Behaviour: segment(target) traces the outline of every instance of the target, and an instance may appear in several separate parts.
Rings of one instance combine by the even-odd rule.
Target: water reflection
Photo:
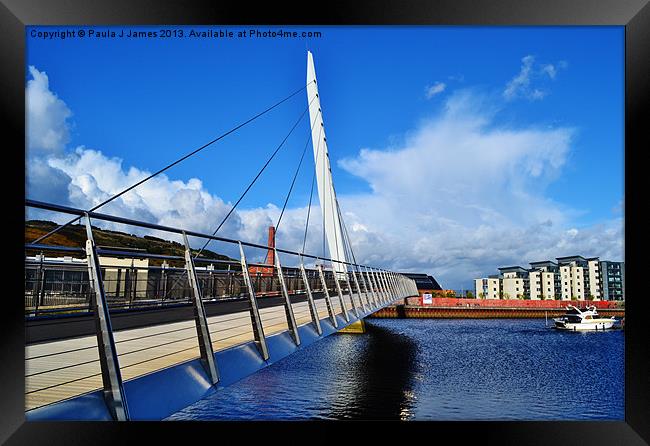
[[[168,419],[227,420],[376,419],[381,420],[511,420],[624,419],[624,333],[620,331],[592,333],[566,333],[544,328],[544,320],[479,320],[375,319],[367,322],[368,333],[362,335],[346,334],[332,335],[277,363],[173,415]],[[587,399],[582,389],[589,389]]]
[[[411,392],[415,353],[415,345],[409,336],[396,336],[393,331],[374,324],[366,324],[367,333],[363,335],[346,334],[338,336],[337,344],[344,346],[337,353],[335,361],[346,378],[348,385],[343,392],[339,392],[337,404],[333,405],[327,418],[336,419],[375,419],[398,420],[409,414],[412,407],[412,399],[408,396]],[[360,336],[365,337],[362,348],[358,349]]]

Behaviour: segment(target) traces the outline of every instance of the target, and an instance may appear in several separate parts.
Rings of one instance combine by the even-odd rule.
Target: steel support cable
[[[342,215],[339,204],[337,199],[337,207],[340,220],[343,228],[343,232],[342,234],[344,242],[344,249],[346,245],[347,247],[354,265],[352,272],[353,276],[355,273],[355,268],[358,273],[359,270],[353,250],[345,222]],[[357,288],[358,298],[362,305],[360,284],[356,281]],[[350,282],[350,295],[352,299],[352,293],[351,289],[352,285],[352,282]]]
[[[332,195],[331,199],[332,215],[333,224],[334,228],[335,242],[336,255],[338,261],[338,237],[336,229],[336,222],[334,209],[334,205],[335,201],[338,209],[338,203],[337,201],[333,183],[333,177],[332,180]],[[331,177],[331,166],[329,160],[329,153],[327,156],[327,162],[329,170]],[[333,258],[332,253],[330,253],[330,258]],[[331,266],[334,267],[333,261]],[[339,229],[341,229],[340,226],[340,221],[339,224]],[[335,281],[339,279],[335,277]],[[340,265],[337,261],[337,266]]]
[[[314,185],[316,176],[316,172],[314,168],[311,186],[310,197],[308,206],[308,210],[304,234],[303,243],[301,254],[304,254],[305,247],[308,227],[310,217],[310,213],[313,194]],[[320,136],[322,132],[323,126],[321,126],[319,130],[317,150],[314,158],[315,164],[319,153],[320,147]]]
[[[241,195],[237,201],[220,223],[216,229],[212,234],[214,237],[216,234],[234,211],[238,205],[243,199],[273,159],[293,132],[300,122],[317,96],[314,96],[306,108],[301,114],[288,133],[268,159],[266,162]],[[196,259],[212,240],[208,239],[197,253],[192,258]],[[163,299],[173,290],[174,290],[180,279],[180,277],[165,295]],[[182,273],[181,278],[185,277],[186,273]]]
[[[360,269],[357,263],[356,258],[353,251],[347,227],[343,218],[341,210],[337,199],[337,207],[339,215],[339,220],[340,218],[343,228],[343,233],[344,239],[347,239],[347,245],[352,258],[353,263],[357,272],[359,273]],[[368,292],[364,285],[364,292]],[[361,292],[359,288],[359,293]]]
[[[301,167],[308,145],[311,140],[313,129],[318,117],[320,116],[320,109],[316,115],[312,124],[310,130],[307,140],[303,149],[301,157],[293,177],[289,190],[285,199],[281,213],[276,224],[276,234],[278,229],[287,205]]]
[[[324,201],[321,203],[322,213],[322,246],[323,244],[322,256],[326,258],[326,240],[325,242],[326,234],[325,226],[326,220],[326,208],[324,203],[325,195],[325,185],[323,182],[322,200]],[[323,180],[326,174],[325,169],[325,160],[323,163]],[[330,258],[331,260],[332,254],[330,251]],[[318,198],[321,198],[320,194]],[[323,263],[324,266],[324,260]]]
[[[306,88],[312,81],[302,87],[283,99],[242,123],[222,134],[216,138],[161,169],[122,191],[90,209],[86,212],[92,212],[114,200],[122,195],[172,167],[206,148],[211,145],[243,127],[253,121],[280,105]],[[38,238],[30,243],[38,243],[73,223],[81,219],[81,215],[58,227],[46,234]]]
[[[353,262],[356,267],[357,264],[356,259],[354,254],[349,236],[349,234],[347,230],[347,226],[345,224],[339,204],[337,199],[337,207],[339,218],[341,222],[343,229],[343,233],[342,235],[344,239],[344,244],[346,239],[347,241],[347,246],[352,258]]]
[[[221,222],[217,228],[212,234],[214,237],[216,234],[234,211],[238,205],[242,200],[276,155],[293,132],[309,109],[310,106],[317,96],[314,96],[305,109],[301,114],[288,133],[263,166],[242,194],[235,204]],[[212,240],[208,240],[194,257],[197,258],[209,243]]]

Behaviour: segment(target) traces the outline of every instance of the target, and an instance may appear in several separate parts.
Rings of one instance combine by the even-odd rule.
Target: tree
[[[472,292],[471,291],[467,291],[466,293],[466,297],[470,299],[474,298],[474,296]]]
[[[480,292],[478,296],[481,299],[485,299],[486,297],[486,296],[484,292]]]

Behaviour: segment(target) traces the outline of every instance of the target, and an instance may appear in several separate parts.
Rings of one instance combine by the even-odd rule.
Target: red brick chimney
[[[275,252],[273,248],[275,248],[275,226],[269,226],[268,231],[268,240],[267,245],[269,248],[267,254],[267,264],[274,266],[275,262],[275,258],[274,256]]]

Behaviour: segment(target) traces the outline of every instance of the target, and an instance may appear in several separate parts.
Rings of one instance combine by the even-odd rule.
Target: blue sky
[[[405,252],[393,258],[389,253],[367,257],[390,267],[437,272],[448,278],[449,286],[467,284],[473,274],[492,274],[500,261],[519,263],[540,260],[523,256],[565,255],[561,248],[592,250],[575,254],[621,256],[623,240],[613,241],[606,251],[592,253],[600,243],[591,240],[622,219],[624,123],[624,28],[614,27],[280,27],[286,30],[321,30],[322,38],[142,39],[40,39],[27,36],[26,85],[32,77],[29,66],[47,75],[49,91],[71,111],[63,121],[65,136],[53,151],[30,147],[31,158],[66,157],[79,146],[121,159],[124,173],[131,167],[150,172],[199,146],[305,84],[307,47],[313,51],[336,189],[360,229],[359,240],[382,242]],[[590,231],[587,245],[567,245],[559,239],[540,241],[544,247],[494,256],[488,261],[466,260],[461,247],[454,244],[455,260],[412,251],[412,245],[426,237],[429,217],[447,225],[430,224],[430,231],[449,231],[448,238],[470,238],[485,231],[474,216],[445,210],[478,186],[464,183],[465,177],[478,175],[472,159],[445,161],[456,151],[453,137],[445,147],[421,141],[427,127],[474,116],[482,123],[476,137],[496,141],[506,132],[514,154],[523,137],[537,138],[517,165],[506,164],[509,171],[485,173],[485,184],[506,181],[491,192],[537,202],[538,209],[554,208],[548,215],[555,231]],[[256,122],[167,172],[169,180],[201,179],[203,191],[233,203],[308,104],[303,93]],[[387,154],[404,154],[405,161],[416,146],[440,162],[416,173],[424,184],[413,190],[404,185],[403,193],[421,197],[413,202],[413,212],[432,206],[437,212],[390,226],[373,228],[371,219],[382,219],[382,215],[355,211],[363,197],[377,199],[375,210],[383,206],[391,173],[369,164]],[[270,202],[280,207],[308,134],[308,122],[305,118],[242,205],[242,209],[264,209]],[[490,207],[523,234],[547,220],[531,221],[523,209],[520,215],[509,215],[507,199]],[[296,211],[307,204],[312,171],[303,168],[290,204]],[[559,139],[554,149],[543,148],[549,131]],[[415,240],[394,235],[414,230],[422,234]],[[490,239],[495,251],[509,252],[496,238]],[[451,105],[463,102],[459,115],[449,115]],[[427,239],[428,253],[445,247]],[[410,175],[407,160],[398,183]],[[59,201],[80,204],[71,193]],[[453,234],[457,224],[471,231]],[[250,27],[212,27],[236,31]],[[74,174],[58,165],[75,184]],[[471,198],[480,208],[483,195]],[[541,163],[542,175],[529,163]],[[432,141],[444,141],[433,131]],[[131,28],[157,30],[158,26]],[[39,194],[36,185],[27,192]],[[373,233],[377,240],[361,235]],[[421,260],[408,262],[409,255]],[[40,30],[65,29],[36,27]]]

